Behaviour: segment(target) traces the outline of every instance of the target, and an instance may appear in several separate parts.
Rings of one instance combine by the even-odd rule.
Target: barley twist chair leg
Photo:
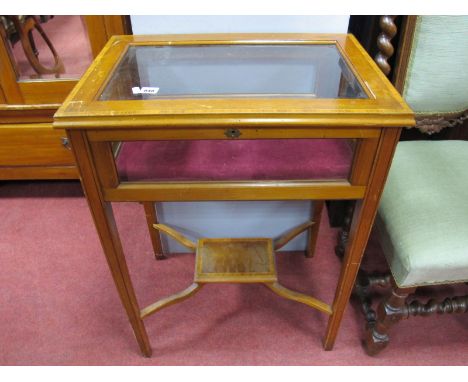
[[[398,322],[403,319],[408,318],[408,306],[406,301],[408,296],[414,292],[417,288],[399,288],[394,284],[390,295],[378,305],[376,321],[374,325],[368,325],[366,331],[366,336],[364,344],[366,351],[369,355],[376,355],[388,345],[389,341],[389,329]]]

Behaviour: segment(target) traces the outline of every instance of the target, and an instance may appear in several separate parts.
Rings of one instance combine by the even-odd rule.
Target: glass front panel
[[[219,181],[262,180],[307,180],[330,179],[347,179],[350,171],[353,157],[353,140],[345,139],[266,139],[262,140],[191,140],[169,141],[131,141],[121,142],[116,160],[120,181]]]
[[[273,44],[267,45],[245,44],[239,45],[156,46],[130,46],[112,76],[109,82],[100,96],[99,100],[124,100],[155,99],[163,97],[230,97],[235,96],[256,97],[364,98],[368,97],[334,44],[310,45],[284,45]]]
[[[59,78],[70,79],[80,78],[93,59],[88,34],[82,16],[77,15],[65,16],[56,16],[10,15],[8,16],[0,16],[0,33],[9,51],[17,76],[18,80],[51,79]]]

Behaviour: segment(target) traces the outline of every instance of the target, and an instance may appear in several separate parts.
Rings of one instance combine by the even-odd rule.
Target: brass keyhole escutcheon
[[[240,130],[236,128],[230,128],[225,130],[225,135],[229,138],[238,138],[241,134]]]

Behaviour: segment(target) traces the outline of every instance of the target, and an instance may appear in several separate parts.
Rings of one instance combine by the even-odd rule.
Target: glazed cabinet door
[[[52,130],[52,117],[56,111],[109,38],[115,34],[125,34],[129,32],[127,17],[123,16],[37,15],[9,15],[0,17],[0,179],[30,179],[77,178],[78,174],[64,131]]]

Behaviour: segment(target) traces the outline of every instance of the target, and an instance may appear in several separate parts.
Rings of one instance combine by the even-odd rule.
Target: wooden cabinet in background
[[[28,42],[23,43],[18,36],[5,33],[4,28],[0,42],[0,180],[23,179],[78,179],[78,173],[64,131],[51,129],[54,114],[74,86],[89,63],[94,59],[111,36],[131,33],[128,16],[100,16],[57,16],[44,23],[42,27],[46,34],[58,25],[65,33],[61,32],[54,38],[49,38],[64,62],[65,72],[60,74],[42,75],[34,72],[32,66],[28,66],[27,55]],[[32,28],[31,34],[38,51],[38,59],[46,63],[52,59],[38,28]],[[73,27],[82,29],[82,36],[74,38]],[[65,20],[64,17],[73,17],[73,20]],[[82,67],[76,67],[79,60]],[[41,50],[41,44],[47,48]],[[67,36],[69,31],[71,39]]]

